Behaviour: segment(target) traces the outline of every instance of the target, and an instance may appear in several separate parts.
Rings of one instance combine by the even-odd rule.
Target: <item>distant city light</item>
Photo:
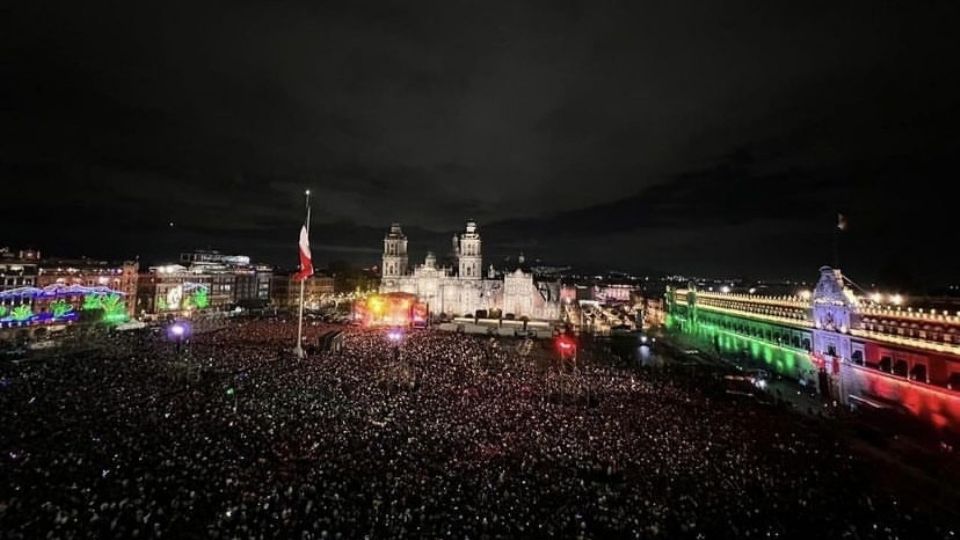
[[[879,303],[882,301],[882,297],[881,293],[877,292],[875,292],[871,294],[870,299],[875,303]]]
[[[891,303],[898,306],[903,304],[904,300],[901,294],[895,294],[891,295],[890,299]]]

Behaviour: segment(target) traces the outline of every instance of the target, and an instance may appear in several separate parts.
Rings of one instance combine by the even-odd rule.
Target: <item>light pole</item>
[[[304,302],[305,282],[313,273],[311,260],[310,275],[301,276],[300,284],[298,324],[297,343],[294,352],[298,359],[304,359],[306,355],[303,346],[303,324]],[[310,189],[305,190],[306,206],[306,218],[303,233],[302,241],[306,241],[307,245],[307,256],[310,257],[309,250],[309,236],[311,209],[310,208]],[[304,272],[303,267],[300,272]]]
[[[388,332],[387,336],[390,341],[394,344],[394,361],[398,362],[400,358],[400,345],[402,341],[403,337],[403,333],[398,329],[393,329]]]
[[[179,360],[181,353],[183,340],[189,335],[189,326],[183,322],[174,322],[168,329],[168,337],[176,343],[176,355]]]

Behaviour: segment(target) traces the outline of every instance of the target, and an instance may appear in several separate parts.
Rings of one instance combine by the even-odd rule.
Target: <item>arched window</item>
[[[864,363],[863,355],[863,351],[857,350],[852,353],[852,360],[854,364],[859,365],[863,365]]]
[[[903,359],[897,359],[893,366],[893,373],[898,376],[907,377],[908,373],[908,362]]]
[[[910,379],[925,383],[928,382],[927,371],[927,367],[925,363],[916,363],[911,370]]]
[[[878,366],[879,371],[880,370],[888,373],[892,371],[892,358],[889,356],[882,356]]]

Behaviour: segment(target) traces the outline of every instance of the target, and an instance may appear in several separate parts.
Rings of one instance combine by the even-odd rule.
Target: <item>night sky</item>
[[[389,222],[402,221],[416,258],[429,248],[443,253],[467,217],[480,221],[489,261],[516,254],[591,268],[815,279],[819,265],[831,263],[837,211],[848,215],[849,230],[842,239],[841,260],[848,274],[861,281],[960,281],[955,195],[960,117],[960,2],[948,2],[685,2],[407,2],[262,2],[19,2],[0,11],[0,127],[0,172],[4,181],[0,245],[40,247],[45,253],[159,261],[197,247],[213,247],[292,267],[305,187],[314,190],[314,259],[376,263]]]

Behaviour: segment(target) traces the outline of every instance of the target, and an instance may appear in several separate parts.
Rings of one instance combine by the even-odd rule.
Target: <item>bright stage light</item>
[[[355,303],[354,310],[357,318],[365,321],[368,326],[402,327],[413,323],[424,324],[428,318],[428,310],[426,305],[417,302],[414,295],[405,293],[388,293],[383,295],[372,295]]]
[[[387,335],[388,339],[394,342],[398,342],[402,340],[403,336],[402,332],[398,330],[390,330]]]
[[[171,340],[179,341],[183,339],[189,335],[190,328],[188,324],[182,321],[178,321],[169,326],[167,330],[168,336]]]

